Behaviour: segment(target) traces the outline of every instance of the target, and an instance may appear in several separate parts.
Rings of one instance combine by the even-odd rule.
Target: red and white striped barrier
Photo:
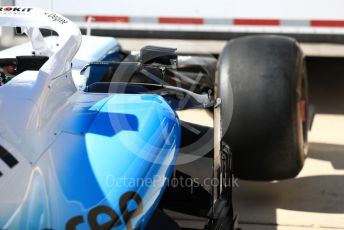
[[[77,18],[81,21],[87,22],[89,18],[92,18],[94,23],[139,23],[162,24],[168,24],[191,25],[225,25],[248,26],[298,26],[305,27],[303,26],[318,27],[344,27],[344,20],[318,20],[314,19],[306,20],[291,20],[269,19],[240,18],[228,19],[201,18],[174,17],[159,17],[155,18],[143,17],[116,16],[104,16],[90,15],[81,17],[69,16],[74,20]]]
[[[316,35],[320,34],[337,35],[344,35],[344,20],[321,20],[315,19],[303,20],[299,20],[263,18],[209,18],[187,17],[133,17],[120,15],[116,16],[93,15],[79,16],[71,15],[67,17],[76,23],[80,28],[90,29],[113,30],[126,30],[149,31],[171,31],[194,32],[217,32],[240,33],[259,33],[304,34],[312,34]]]

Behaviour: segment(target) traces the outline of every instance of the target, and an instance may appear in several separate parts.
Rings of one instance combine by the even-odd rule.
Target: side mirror
[[[175,67],[177,65],[177,61],[178,57],[176,53],[177,49],[173,48],[168,48],[152,46],[146,46],[140,49],[140,62],[143,64],[157,64]]]

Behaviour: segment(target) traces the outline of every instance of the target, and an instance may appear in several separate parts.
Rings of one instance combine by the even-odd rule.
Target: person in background
[[[0,77],[0,86],[3,86],[5,84],[4,81],[3,77]]]
[[[13,78],[15,77],[15,66],[13,65],[6,65],[1,67],[0,68],[0,76],[1,80],[0,82],[0,86],[8,82]]]

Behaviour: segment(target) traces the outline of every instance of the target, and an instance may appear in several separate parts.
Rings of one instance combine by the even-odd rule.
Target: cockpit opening
[[[38,71],[44,64],[49,58],[46,56],[38,56],[34,55],[36,56],[18,56],[15,58],[1,58],[0,61],[0,86],[4,85],[5,84],[21,73],[28,70]]]

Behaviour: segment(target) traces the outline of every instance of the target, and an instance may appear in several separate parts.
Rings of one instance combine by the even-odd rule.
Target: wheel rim
[[[304,154],[306,155],[308,151],[308,103],[307,86],[306,79],[304,76],[302,80],[301,91],[301,98],[299,104],[300,116],[302,132],[303,142],[303,146]]]

